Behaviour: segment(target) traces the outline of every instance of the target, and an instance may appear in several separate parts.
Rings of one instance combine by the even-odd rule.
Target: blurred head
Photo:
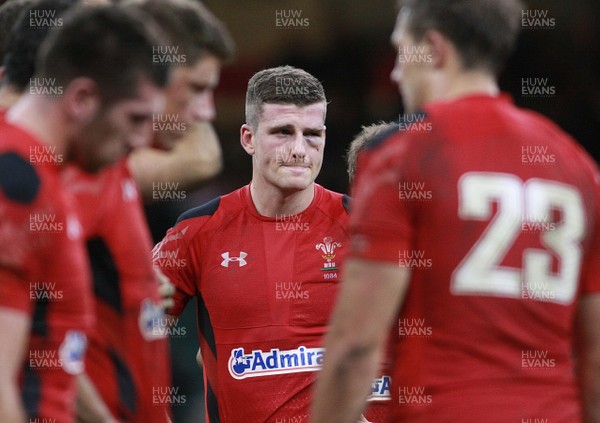
[[[27,88],[35,72],[36,58],[39,48],[51,29],[56,28],[62,23],[62,16],[73,6],[80,2],[77,0],[35,0],[27,1],[27,5],[14,23],[10,39],[6,47],[4,66],[5,78],[4,83],[11,85],[15,89],[22,92]],[[50,15],[52,18],[43,18]]]
[[[157,64],[168,63],[172,64],[166,93],[165,120],[182,124],[173,126],[179,131],[171,131],[167,129],[159,134],[158,141],[163,148],[172,148],[177,139],[184,135],[180,130],[194,123],[213,120],[215,116],[214,91],[219,81],[221,65],[233,57],[235,47],[231,37],[224,25],[205,7],[200,2],[188,0],[137,0],[128,4],[139,9],[152,16],[170,40],[164,49],[155,52],[154,60]]]
[[[360,133],[356,135],[354,139],[351,142],[346,155],[347,169],[349,177],[349,182],[352,183],[356,172],[358,154],[373,143],[378,140],[383,136],[387,135],[394,131],[398,131],[398,124],[393,122],[382,122],[367,126],[363,126]]]
[[[39,52],[35,75],[30,82],[29,95],[38,95],[50,102],[54,100],[63,111],[72,130],[67,144],[67,155],[86,170],[95,171],[121,158],[132,148],[148,144],[150,140],[152,116],[162,110],[164,98],[161,88],[166,84],[168,68],[164,66],[156,66],[152,61],[153,49],[163,44],[159,31],[149,24],[137,13],[113,7],[98,6],[81,8],[64,19],[62,26],[48,35]]]
[[[406,109],[411,113],[428,101],[432,82],[446,62],[448,52],[456,54],[457,64],[461,72],[479,71],[496,76],[514,47],[519,29],[519,18],[522,6],[519,0],[400,0],[400,10],[392,37],[392,43],[397,50],[398,55],[391,79],[398,84]]]
[[[311,187],[321,168],[325,143],[325,120],[327,103],[322,85],[315,77],[303,70],[287,66],[268,69],[258,72],[249,81],[246,97],[246,122],[241,129],[241,142],[246,152],[253,157],[253,182],[261,186],[267,185],[285,192],[299,191]]]
[[[13,27],[21,15],[22,12],[36,2],[36,0],[9,0],[0,6],[0,66],[2,66]]]

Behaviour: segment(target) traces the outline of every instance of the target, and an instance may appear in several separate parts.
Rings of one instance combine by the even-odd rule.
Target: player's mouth
[[[287,164],[283,164],[280,166],[291,172],[296,173],[303,173],[309,170],[311,166],[305,163],[289,163]]]

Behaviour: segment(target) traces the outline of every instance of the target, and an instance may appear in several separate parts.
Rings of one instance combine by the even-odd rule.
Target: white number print
[[[516,298],[527,298],[564,304],[570,304],[576,295],[582,255],[581,240],[585,233],[585,218],[581,196],[574,187],[556,182],[542,179],[531,179],[525,182],[514,175],[505,173],[471,172],[463,175],[458,182],[459,205],[458,214],[462,220],[490,221],[483,233],[452,274],[451,292],[456,295],[483,295]],[[522,253],[522,269],[499,265],[521,233],[523,224],[532,224],[542,228],[540,235],[541,245],[546,248],[525,248]],[[550,223],[554,212],[558,212],[562,218],[556,224]],[[558,258],[558,272],[552,272],[552,257]],[[497,212],[492,217],[495,203]]]

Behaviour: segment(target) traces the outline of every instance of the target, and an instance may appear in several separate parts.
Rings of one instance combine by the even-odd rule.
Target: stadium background
[[[215,123],[224,151],[224,171],[196,192],[186,193],[184,201],[156,202],[146,208],[155,241],[159,240],[181,212],[248,183],[251,177],[251,161],[239,144],[239,127],[244,121],[244,97],[247,80],[255,72],[266,67],[287,64],[303,68],[322,80],[329,102],[327,121],[327,142],[323,168],[317,182],[336,191],[347,192],[348,186],[343,155],[353,136],[360,131],[361,126],[382,120],[396,120],[402,112],[401,101],[397,88],[388,78],[396,57],[389,40],[395,19],[395,1],[388,0],[204,0],[205,4],[227,25],[237,45],[236,61],[223,68],[220,85],[216,92],[217,117]],[[516,104],[538,111],[552,119],[573,136],[599,161],[600,151],[600,2],[596,0],[526,0],[527,9],[545,12],[555,25],[522,29],[517,49],[500,78],[501,89],[511,94]],[[184,328],[173,340],[174,385],[178,390],[180,405],[174,405],[175,423],[198,422],[202,407],[201,401],[202,377],[194,362],[197,349],[194,308],[190,303],[177,325]],[[553,87],[554,95],[549,97],[522,95],[523,78],[547,78],[545,87]],[[285,25],[290,16],[299,25]]]

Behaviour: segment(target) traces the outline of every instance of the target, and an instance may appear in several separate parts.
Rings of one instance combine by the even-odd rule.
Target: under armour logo
[[[245,266],[247,263],[245,259],[246,258],[248,254],[245,252],[240,252],[240,253],[239,257],[230,257],[230,252],[226,252],[221,254],[224,260],[221,262],[221,266],[225,267],[229,267],[229,263],[232,262],[238,262],[239,266],[240,267]]]

